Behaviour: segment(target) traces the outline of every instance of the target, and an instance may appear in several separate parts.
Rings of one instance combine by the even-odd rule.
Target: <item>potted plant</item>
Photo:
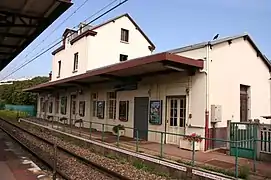
[[[188,149],[189,150],[193,150],[193,142],[195,142],[195,150],[197,150],[195,151],[200,150],[200,144],[202,140],[201,136],[195,133],[190,134],[192,135],[184,136],[183,139],[180,140],[180,148]]]
[[[113,134],[116,135],[123,136],[125,132],[125,127],[123,125],[119,124],[113,127]]]

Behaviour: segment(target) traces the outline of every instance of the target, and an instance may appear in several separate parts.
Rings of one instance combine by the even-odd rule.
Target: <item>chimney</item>
[[[52,79],[52,70],[49,74],[49,81],[53,80]]]

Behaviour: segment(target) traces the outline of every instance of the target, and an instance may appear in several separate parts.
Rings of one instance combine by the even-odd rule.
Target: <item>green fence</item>
[[[27,113],[28,116],[36,116],[36,112],[35,107],[34,105],[14,105],[6,104],[5,106],[5,110],[16,111],[23,112]]]

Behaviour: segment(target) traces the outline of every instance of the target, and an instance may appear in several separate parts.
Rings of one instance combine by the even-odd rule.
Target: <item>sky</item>
[[[239,35],[245,33],[249,33],[260,49],[270,60],[271,58],[271,0],[175,0],[129,0],[127,2],[93,23],[95,25],[114,17],[128,12],[131,16],[153,42],[156,46],[155,52],[159,52],[176,48],[204,41],[209,41],[219,32],[220,38],[226,36]],[[41,75],[47,75],[51,70],[52,57],[51,52],[59,46],[59,45],[33,61],[26,66],[10,76],[6,77],[8,75],[23,63],[32,59],[38,54],[50,46],[50,44],[60,38],[65,29],[74,27],[114,0],[89,0],[79,11],[73,12],[86,0],[72,0],[73,6],[69,9],[60,17],[37,38],[3,70],[0,73],[0,80],[13,78],[30,77]],[[62,23],[68,16],[72,16],[68,20]]]

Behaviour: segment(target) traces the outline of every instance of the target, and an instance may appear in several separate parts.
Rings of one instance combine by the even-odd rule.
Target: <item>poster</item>
[[[156,125],[161,125],[162,123],[162,100],[154,100],[150,101],[150,112],[149,123]]]
[[[104,115],[105,105],[105,101],[98,101],[97,104],[97,117],[100,119],[104,119]]]

